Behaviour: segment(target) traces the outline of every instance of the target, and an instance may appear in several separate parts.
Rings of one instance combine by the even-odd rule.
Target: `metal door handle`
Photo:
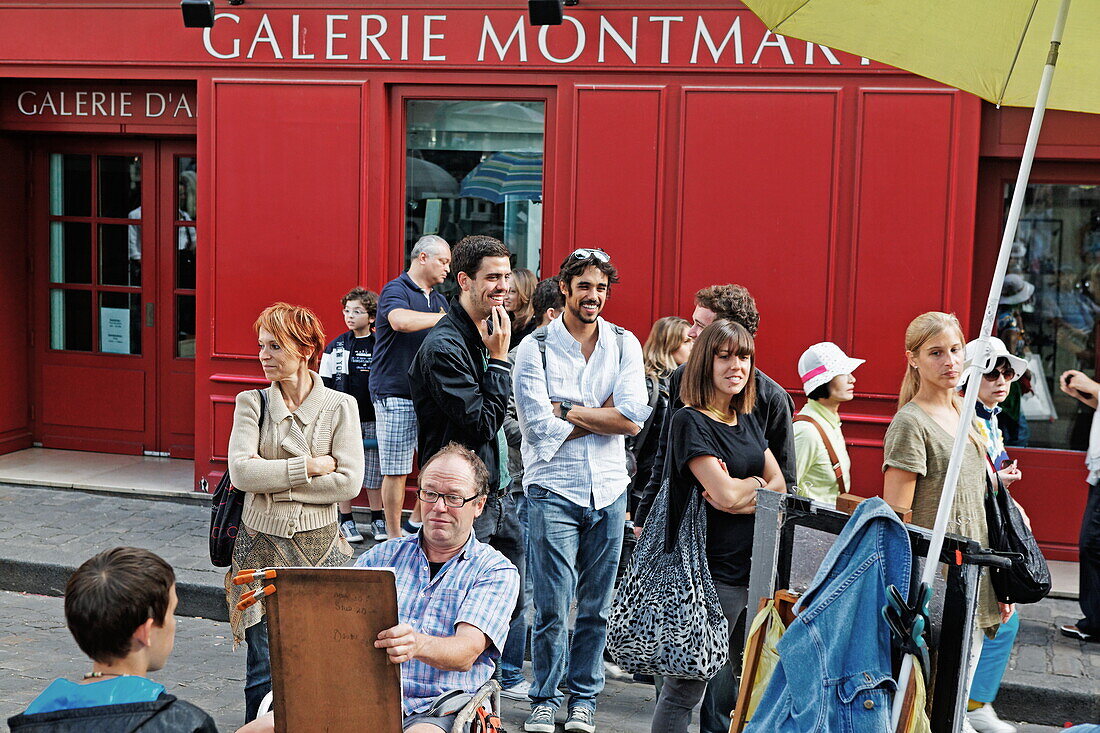
[[[145,306],[145,327],[151,328],[155,326],[155,304],[152,302],[147,302]]]

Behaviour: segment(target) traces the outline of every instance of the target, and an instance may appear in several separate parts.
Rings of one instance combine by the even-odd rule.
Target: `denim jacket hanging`
[[[912,568],[911,546],[904,525],[880,497],[862,502],[832,546],[807,590],[794,609],[798,614],[778,644],[779,662],[746,733],[827,733],[889,731],[891,702],[896,683],[892,676],[890,632],[880,612],[887,602],[886,587],[892,583],[907,596]]]

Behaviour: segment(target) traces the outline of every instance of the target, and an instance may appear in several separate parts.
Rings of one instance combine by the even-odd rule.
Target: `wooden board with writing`
[[[359,733],[365,730],[400,733],[402,722],[400,668],[388,661],[385,651],[372,645],[379,632],[398,624],[395,578],[391,570],[358,568],[277,568],[276,592],[267,598],[267,607],[276,732],[281,733],[307,731],[335,733]]]

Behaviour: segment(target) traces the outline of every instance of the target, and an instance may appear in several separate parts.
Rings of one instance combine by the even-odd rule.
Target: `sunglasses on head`
[[[995,382],[998,378],[998,377],[1003,375],[1006,381],[1011,381],[1015,378],[1016,374],[1012,368],[1007,367],[1003,369],[993,369],[992,371],[988,372],[983,375],[984,379],[991,382]]]
[[[610,262],[610,255],[603,250],[598,248],[579,248],[572,253],[571,257],[581,260],[592,258],[604,263]]]

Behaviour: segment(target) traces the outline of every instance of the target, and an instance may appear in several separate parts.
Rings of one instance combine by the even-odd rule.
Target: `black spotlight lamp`
[[[214,20],[215,10],[213,0],[182,0],[181,4],[184,26],[190,28],[209,28],[214,26]]]
[[[559,25],[563,23],[563,6],[576,6],[579,0],[529,0],[529,21],[532,26]]]

